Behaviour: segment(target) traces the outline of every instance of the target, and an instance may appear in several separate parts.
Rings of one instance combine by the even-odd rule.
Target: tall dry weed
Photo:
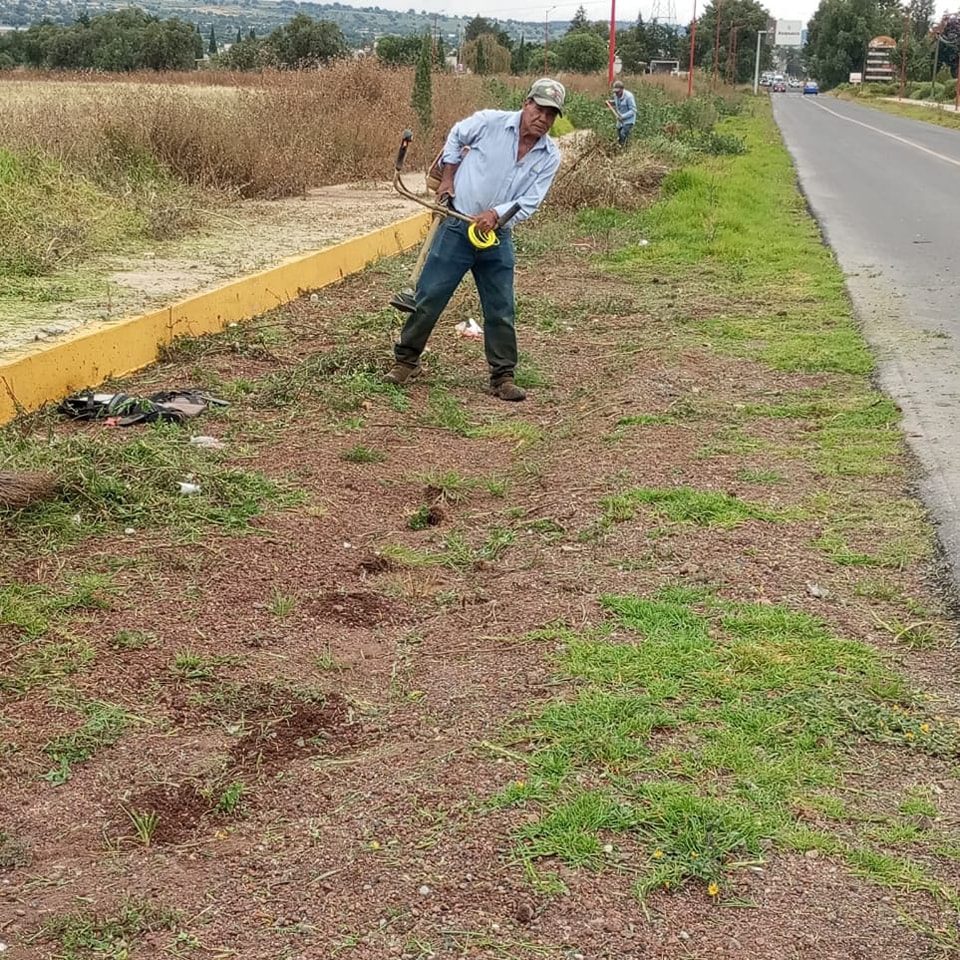
[[[609,207],[624,210],[637,210],[647,206],[657,194],[661,182],[669,169],[662,161],[636,147],[624,150],[596,136],[581,137],[574,150],[568,150],[548,198],[548,209],[554,211],[576,211],[591,207]]]
[[[259,83],[230,88],[224,83],[186,86],[178,73],[170,84],[128,82],[55,84],[56,94],[13,98],[0,113],[0,141],[12,149],[37,150],[102,182],[106,176],[112,187],[126,176],[131,181],[165,171],[184,183],[244,197],[270,198],[299,194],[312,187],[351,180],[388,178],[401,131],[416,124],[410,100],[414,72],[409,68],[387,69],[370,60],[339,62],[319,70],[257,74]],[[481,78],[437,74],[434,78],[434,130],[427,143],[418,143],[413,158],[426,164],[453,122],[485,104]]]

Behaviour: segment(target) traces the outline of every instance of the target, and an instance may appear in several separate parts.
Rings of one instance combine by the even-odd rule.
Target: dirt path
[[[930,580],[929,533],[907,495],[903,446],[862,374],[794,369],[736,355],[716,332],[737,306],[758,339],[767,317],[814,309],[799,278],[790,292],[743,294],[717,266],[623,263],[641,234],[638,220],[607,218],[544,224],[522,235],[519,324],[528,402],[510,407],[485,396],[482,348],[452,330],[477,304],[461,295],[433,339],[426,382],[403,394],[379,382],[393,333],[385,302],[410,263],[389,263],[237,331],[191,344],[129,388],[200,381],[234,403],[195,427],[226,442],[223,454],[190,450],[177,432],[64,431],[60,457],[98,457],[100,485],[63,509],[9,523],[2,554],[3,667],[0,935],[21,957],[142,957],[550,958],[923,959],[955,953],[960,803],[952,632]],[[188,463],[206,490],[196,500],[164,496]],[[813,235],[794,223],[789,241],[816,249]],[[830,404],[860,402],[853,424]],[[772,343],[782,351],[792,336],[785,319]],[[870,469],[852,470],[852,451],[868,453]],[[869,521],[839,523],[865,504]]]
[[[245,201],[207,212],[207,225],[197,233],[174,241],[159,242],[154,249],[134,256],[104,256],[87,263],[69,289],[84,291],[61,301],[54,293],[42,302],[0,303],[0,356],[40,341],[45,343],[94,320],[119,320],[289,259],[382,227],[420,209],[417,205],[398,196],[389,183],[372,182],[316,188],[303,197],[271,201]],[[404,179],[413,190],[424,190],[424,176],[414,174]]]

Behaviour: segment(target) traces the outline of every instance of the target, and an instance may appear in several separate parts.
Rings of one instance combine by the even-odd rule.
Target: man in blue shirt
[[[497,244],[481,251],[467,238],[468,224],[454,217],[446,217],[437,230],[416,285],[414,309],[405,322],[394,351],[396,363],[384,379],[400,386],[421,376],[420,358],[437,320],[468,270],[473,273],[483,310],[485,354],[490,368],[490,393],[504,400],[521,401],[526,395],[514,382],[517,359],[514,290],[514,251],[510,228],[533,215],[545,198],[560,163],[559,150],[548,135],[552,124],[563,109],[566,91],[560,82],[546,78],[535,81],[520,111],[482,110],[454,125],[447,138],[442,155],[443,170],[437,196],[474,221],[481,237],[496,229]],[[510,222],[497,229],[498,220],[516,204],[521,207]]]
[[[625,90],[623,83],[618,80],[613,85],[614,98],[611,103],[617,115],[618,121],[617,125],[618,139],[620,146],[625,146],[629,138],[637,118],[637,110],[635,96],[629,91]]]

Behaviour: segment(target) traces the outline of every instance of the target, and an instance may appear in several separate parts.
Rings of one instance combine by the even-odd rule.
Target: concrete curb
[[[73,332],[57,342],[0,358],[0,424],[9,422],[21,413],[32,411],[69,394],[146,367],[157,360],[162,347],[183,336],[196,336],[220,331],[231,323],[247,320],[295,299],[307,291],[325,287],[380,260],[416,246],[425,234],[431,215],[417,214],[390,225],[321,250],[286,260],[282,264],[194,295],[153,312],[113,322],[100,322]]]

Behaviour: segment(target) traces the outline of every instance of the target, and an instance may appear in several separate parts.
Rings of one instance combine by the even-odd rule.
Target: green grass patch
[[[145,231],[147,219],[134,206],[111,196],[86,179],[70,172],[57,161],[39,154],[20,153],[0,148],[0,194],[5,199],[0,208],[0,277],[33,277],[48,273],[63,265],[104,249],[120,247]]]
[[[685,487],[667,489],[651,488],[636,488],[603,499],[602,504],[605,519],[615,522],[627,521],[635,516],[638,507],[647,506],[659,514],[675,522],[691,523],[698,526],[732,528],[750,520],[777,521],[778,514],[760,505],[748,502],[721,492],[696,490]]]
[[[847,477],[890,475],[902,471],[899,459],[902,448],[899,411],[888,397],[871,390],[857,390],[846,384],[841,389],[801,392],[773,404],[749,404],[740,411],[744,417],[802,421],[808,429],[803,442],[813,447],[813,457],[821,475]]]
[[[697,319],[690,326],[690,335],[725,353],[746,357],[785,371],[868,374],[874,363],[855,323],[842,276],[830,251],[825,247],[796,187],[795,171],[779,137],[767,104],[757,104],[752,114],[723,119],[718,129],[742,139],[747,151],[741,155],[710,158],[695,166],[673,171],[663,180],[663,201],[638,214],[610,213],[608,229],[623,231],[623,240],[607,258],[608,268],[643,285],[652,277],[682,283],[686,300],[698,306]],[[630,234],[650,239],[644,247],[630,241]],[[704,311],[704,305],[716,304],[716,310]]]
[[[53,470],[63,482],[64,495],[56,500],[40,504],[19,512],[4,524],[8,542],[28,542],[32,548],[50,552],[91,535],[161,527],[171,528],[184,538],[198,537],[210,525],[234,532],[246,529],[251,521],[269,508],[280,509],[302,502],[302,496],[285,483],[237,466],[226,457],[192,446],[182,428],[157,423],[134,433],[86,432],[64,435],[20,437],[9,428],[0,435],[0,457],[15,467]],[[181,481],[200,485],[199,494],[181,494]]]
[[[383,452],[366,446],[361,444],[358,444],[340,453],[340,458],[346,462],[367,464],[383,462],[387,457]]]
[[[109,604],[109,596],[113,588],[111,578],[105,574],[85,573],[66,579],[66,590],[59,591],[49,586],[16,583],[0,586],[0,626],[14,627],[23,638],[34,639],[44,636],[54,624],[61,623],[65,616],[80,611],[106,608]]]
[[[107,960],[120,960],[131,955],[132,951],[147,934],[175,930],[179,919],[176,912],[142,899],[125,899],[107,913],[85,910],[53,917],[45,921],[40,931],[27,942],[56,942],[58,960],[87,960],[92,957]]]
[[[69,780],[74,766],[86,761],[101,749],[112,745],[118,741],[125,730],[138,719],[117,705],[99,701],[89,701],[80,707],[85,719],[80,728],[54,738],[45,745],[44,753],[57,765],[44,776],[52,783],[61,784]]]
[[[909,685],[868,645],[838,636],[819,619],[781,605],[723,601],[708,591],[673,587],[652,597],[608,596],[602,599],[608,618],[602,628],[580,633],[556,624],[547,629],[544,638],[562,643],[556,667],[561,678],[575,685],[571,697],[548,703],[516,732],[519,739],[530,744],[524,779],[510,784],[495,798],[495,806],[523,804],[537,815],[517,832],[517,855],[526,862],[555,856],[573,865],[601,868],[606,860],[605,843],[618,834],[626,835],[637,852],[631,863],[638,897],[698,880],[719,892],[739,862],[760,857],[766,843],[839,855],[870,881],[945,895],[943,885],[918,867],[888,858],[861,837],[853,845],[843,838],[863,820],[827,790],[840,784],[853,751],[867,741],[938,757],[950,757],[960,744],[955,726],[930,718]],[[926,793],[917,792],[902,800],[901,811],[917,817],[935,813]],[[838,834],[812,831],[801,819],[812,809],[837,826]]]
[[[381,551],[382,556],[397,565],[411,567],[445,566],[458,571],[465,571],[482,562],[490,563],[498,561],[516,541],[515,531],[500,527],[494,527],[481,544],[475,546],[470,544],[459,531],[452,531],[443,538],[438,550],[415,549],[402,544],[388,544]]]

